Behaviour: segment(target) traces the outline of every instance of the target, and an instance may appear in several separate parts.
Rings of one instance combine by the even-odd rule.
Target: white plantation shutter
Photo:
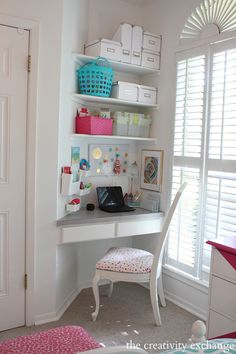
[[[177,76],[176,99],[175,131],[174,148],[174,156],[183,156],[200,157],[201,151],[202,125],[204,100],[205,60],[205,55],[199,56],[179,61],[177,65]]]
[[[213,240],[219,237],[236,235],[236,174],[228,173],[222,173],[213,171],[209,171],[207,181],[206,202],[205,223],[205,231],[204,235],[206,240]],[[204,242],[203,249],[203,254],[202,258],[205,269],[209,268],[210,262],[210,255],[211,247]]]
[[[236,81],[236,49],[219,52],[214,54],[213,58],[212,79],[212,85],[210,113],[210,125],[209,158],[221,159],[236,160]]]
[[[210,262],[211,247],[206,244],[207,240],[223,236],[236,236],[236,39],[211,45],[197,54],[189,52],[181,53],[181,57],[177,62],[176,95],[175,131],[174,140],[174,152],[172,176],[172,199],[179,186],[185,181],[189,182],[187,189],[171,225],[167,250],[166,263],[199,279],[207,280]]]

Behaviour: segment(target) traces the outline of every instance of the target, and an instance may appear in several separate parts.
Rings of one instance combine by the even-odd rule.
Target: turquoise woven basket
[[[90,95],[94,96],[109,97],[111,90],[113,78],[113,69],[111,68],[108,60],[102,57],[98,57],[97,59],[93,61],[86,64],[79,69],[76,70],[76,72],[79,84],[79,92],[82,94]]]

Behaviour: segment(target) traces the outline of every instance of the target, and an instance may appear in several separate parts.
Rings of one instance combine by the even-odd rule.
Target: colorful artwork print
[[[72,146],[71,149],[71,168],[73,176],[73,182],[77,182],[79,178],[78,172],[80,168],[80,147],[76,146],[77,147]]]
[[[161,187],[162,173],[162,167],[163,151],[151,151],[145,150],[143,151],[142,152],[142,158],[141,179],[141,188],[147,189],[155,191],[160,191]]]
[[[158,159],[154,157],[150,156],[146,156],[144,160],[144,183],[153,184],[153,185],[157,185],[158,181]]]
[[[129,145],[103,145],[89,144],[89,160],[91,167],[91,175],[96,176],[101,175],[106,176],[119,175],[123,175],[127,174],[127,170],[129,163],[128,164],[129,154]]]

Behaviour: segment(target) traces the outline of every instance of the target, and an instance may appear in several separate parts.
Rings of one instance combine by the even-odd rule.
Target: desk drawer
[[[229,317],[234,321],[236,321],[236,285],[228,281],[226,281],[222,279],[215,276],[212,277],[210,308],[220,313]]]
[[[102,224],[82,225],[75,227],[68,227],[62,228],[61,244],[62,243],[68,243],[86,241],[102,239],[107,239],[115,237],[115,224],[113,223],[108,223],[106,224]]]
[[[229,263],[221,254],[217,249],[213,248],[213,253],[212,272],[213,274],[217,274],[218,275],[236,283],[236,272],[232,266]],[[236,259],[236,254],[235,257]]]
[[[216,312],[211,310],[209,314],[208,325],[208,336],[207,336],[209,339],[229,333],[234,332],[236,329],[236,322],[233,321],[221,315]]]
[[[124,222],[119,222],[117,225],[117,237],[121,237],[129,235],[129,236],[136,235],[149,234],[156,233],[161,231],[161,227],[162,219],[155,219],[153,220],[132,221]]]

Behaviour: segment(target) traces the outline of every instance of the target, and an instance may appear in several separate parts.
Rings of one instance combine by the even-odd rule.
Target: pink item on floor
[[[80,352],[102,347],[102,346],[81,327],[77,326],[63,326],[25,336],[22,336],[0,342],[0,353],[3,354],[49,354],[75,354],[76,352]]]

